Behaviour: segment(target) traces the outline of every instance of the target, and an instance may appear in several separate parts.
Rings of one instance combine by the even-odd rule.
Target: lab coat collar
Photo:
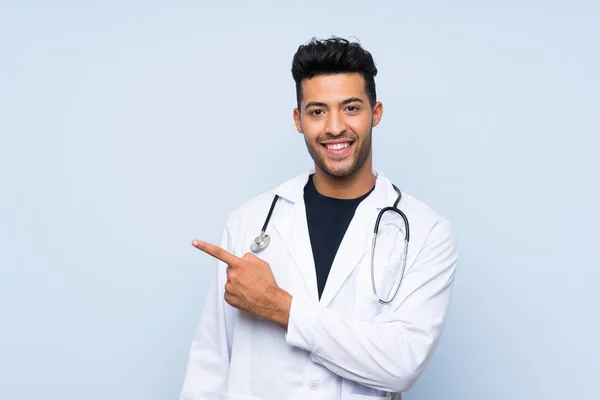
[[[371,194],[367,198],[376,208],[380,209],[393,204],[397,196],[396,192],[393,188],[391,181],[378,169],[373,168],[373,173],[376,177],[376,181],[375,188]],[[303,201],[304,188],[308,180],[309,176],[315,172],[314,167],[283,183],[275,189],[275,193],[280,197],[294,203]]]
[[[309,176],[314,170],[305,172],[280,185],[275,191],[280,197],[293,203],[290,210],[277,218],[274,223],[288,249],[296,267],[302,277],[309,297],[314,303],[318,302],[323,306],[327,307],[342,287],[347,279],[365,255],[370,248],[373,226],[378,211],[382,208],[393,204],[397,195],[390,182],[379,170],[373,169],[376,179],[375,190],[359,205],[343,239],[332,265],[324,291],[319,301],[317,290],[315,267],[307,224],[303,195],[304,188]]]

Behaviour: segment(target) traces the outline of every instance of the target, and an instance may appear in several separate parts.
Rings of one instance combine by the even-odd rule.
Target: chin
[[[350,166],[342,167],[344,166],[338,167],[326,166],[326,168],[320,168],[328,175],[338,178],[343,178],[352,175],[356,170]]]

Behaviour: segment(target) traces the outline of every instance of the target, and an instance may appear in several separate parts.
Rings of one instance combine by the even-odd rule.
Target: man
[[[298,132],[304,135],[307,148],[314,161],[314,168],[247,202],[229,216],[220,247],[194,239],[193,246],[220,260],[192,346],[181,399],[189,400],[212,399],[343,399],[398,398],[413,385],[423,371],[440,339],[450,300],[457,255],[449,222],[423,203],[404,193],[398,205],[409,221],[410,239],[406,258],[392,256],[386,265],[371,261],[374,224],[381,210],[394,204],[399,197],[392,183],[372,165],[372,130],[382,119],[383,105],[377,101],[374,78],[377,73],[371,54],[355,43],[336,37],[325,40],[314,40],[299,48],[293,59],[292,74],[296,83],[298,103],[293,115]],[[255,253],[249,250],[269,214],[265,230],[271,240],[266,248]],[[405,243],[385,244],[389,235],[377,242],[377,252],[384,247],[401,255]],[[407,229],[399,218],[398,224],[385,222],[387,228],[398,229],[403,240]],[[396,292],[393,284],[399,275],[402,279]],[[390,211],[385,219],[400,214]]]

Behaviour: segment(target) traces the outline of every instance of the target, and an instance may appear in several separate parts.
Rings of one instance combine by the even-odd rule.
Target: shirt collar
[[[381,171],[373,168],[373,172],[376,177],[376,181],[375,188],[371,194],[364,200],[371,202],[376,207],[380,209],[387,206],[393,205],[396,198],[397,194],[393,187],[391,182],[387,179]],[[303,200],[303,191],[310,175],[314,173],[316,169],[312,168],[283,183],[275,189],[275,194],[282,198],[294,203],[298,202]]]

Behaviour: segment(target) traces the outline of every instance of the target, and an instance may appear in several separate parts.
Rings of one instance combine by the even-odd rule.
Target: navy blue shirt
[[[374,187],[361,197],[353,199],[338,199],[325,196],[317,191],[313,181],[313,175],[310,176],[304,190],[304,198],[306,210],[308,228],[312,249],[316,272],[319,299],[321,298],[330,270],[340,244],[359,204],[373,191]]]

